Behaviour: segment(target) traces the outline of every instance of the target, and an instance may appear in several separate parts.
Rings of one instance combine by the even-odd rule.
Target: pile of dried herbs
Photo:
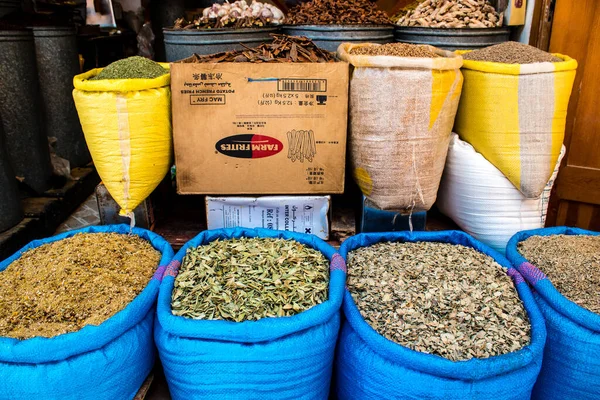
[[[291,240],[264,238],[242,238],[227,240],[219,240],[188,250],[175,281],[172,297],[172,314],[194,319],[242,321],[273,317],[292,316],[323,302],[328,299],[329,264],[327,259],[318,251]]]
[[[137,236],[112,233],[94,233],[90,234],[78,234],[70,238],[46,244],[26,252],[0,273],[0,336],[24,339],[38,336],[52,337],[65,333],[77,331],[87,325],[98,325],[126,307],[148,284],[162,255],[152,247],[150,243]]]
[[[272,43],[264,43],[255,48],[248,48],[244,50],[232,51],[200,56],[196,54],[185,62],[202,63],[218,63],[225,62],[280,63],[302,62],[315,63],[334,62],[335,58],[332,54],[318,47],[309,39],[305,37],[297,37],[285,35],[273,34],[274,40]]]
[[[96,76],[91,80],[122,79],[151,79],[159,77],[168,73],[168,71],[157,63],[144,57],[134,56],[114,62],[106,67]]]
[[[463,54],[463,58],[466,60],[485,61],[512,64],[528,64],[542,62],[561,62],[563,60],[549,53],[529,45],[517,42],[510,41],[476,50]]]
[[[388,16],[384,11],[380,10],[375,2],[368,0],[312,0],[310,1],[301,3],[289,10],[287,20],[288,23],[298,25],[357,24],[382,25],[392,24]]]
[[[593,312],[600,314],[600,236],[576,235],[553,235],[551,236],[532,236],[518,244],[518,250],[529,262],[537,267],[546,274],[556,288],[571,301]]]
[[[489,357],[514,352],[529,344],[531,327],[523,305],[510,278],[504,269],[490,257],[471,248],[459,245],[429,242],[403,243],[386,243],[355,249],[348,256],[348,287],[363,317],[377,331],[388,339],[417,351],[441,356],[454,361]]]

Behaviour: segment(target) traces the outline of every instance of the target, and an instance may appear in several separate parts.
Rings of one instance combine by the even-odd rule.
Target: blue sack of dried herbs
[[[172,399],[328,399],[334,354],[340,323],[340,312],[346,276],[344,262],[332,247],[314,236],[261,229],[248,229],[236,228],[203,232],[184,246],[176,255],[166,271],[160,289],[155,327],[155,339],[170,391]],[[329,286],[327,300],[295,315],[242,321],[197,319],[174,315],[172,309],[173,293],[180,266],[188,250],[219,240],[242,238],[279,238],[293,240],[321,252],[330,261]]]
[[[377,332],[363,317],[350,292],[346,289],[343,306],[343,319],[335,361],[334,391],[338,399],[435,400],[529,400],[535,382],[541,367],[546,331],[543,319],[527,284],[504,256],[463,232],[447,231],[443,232],[400,232],[360,234],[347,239],[340,248],[340,254],[346,261],[349,253],[354,250],[384,242],[436,242],[460,245],[472,248],[494,259],[513,280],[519,296],[527,313],[531,326],[531,339],[529,344],[519,350],[486,358],[473,358],[466,360],[456,361],[437,355],[414,350],[389,339]],[[348,272],[352,277],[352,270],[349,263]],[[481,299],[477,304],[487,306]]]
[[[519,244],[534,236],[547,237],[558,235],[581,235],[599,237],[600,233],[576,228],[564,227],[555,227],[517,232],[507,244],[507,257],[534,289],[534,297],[545,319],[548,335],[541,371],[533,391],[532,400],[591,400],[600,398],[600,314],[591,311],[571,300],[558,290],[554,285],[559,286],[560,280],[552,282],[533,261],[525,258],[519,250]],[[584,273],[579,277],[572,277],[581,284],[591,277]],[[566,249],[560,247],[548,250],[554,253],[564,253]],[[577,253],[576,259],[585,259],[585,255]],[[571,263],[567,268],[576,270]],[[593,267],[587,263],[588,269]]]
[[[26,251],[82,233],[116,233],[125,235],[134,234],[148,241],[162,256],[154,276],[143,290],[123,309],[99,325],[88,325],[77,331],[49,338],[38,337],[22,340],[6,337],[0,337],[0,399],[13,400],[43,399],[48,400],[100,400],[133,399],[154,366],[155,354],[152,333],[156,299],[164,269],[173,256],[173,249],[161,236],[143,229],[135,228],[130,232],[130,227],[125,225],[111,225],[90,227],[61,234],[50,238],[33,241],[11,257],[0,263],[1,272]]]

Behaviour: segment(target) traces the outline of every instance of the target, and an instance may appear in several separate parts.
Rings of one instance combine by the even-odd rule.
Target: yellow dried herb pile
[[[80,234],[27,251],[0,273],[0,336],[24,339],[38,336],[52,337],[65,333],[77,331],[87,325],[98,325],[124,308],[147,286],[162,255],[147,241],[137,236],[111,233]]]

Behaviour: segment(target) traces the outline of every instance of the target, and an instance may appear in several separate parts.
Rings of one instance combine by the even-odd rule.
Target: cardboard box
[[[262,228],[312,234],[326,241],[329,237],[329,213],[331,200],[330,196],[275,196],[253,197],[212,197],[206,196],[207,222],[208,229],[214,229],[238,227],[255,228]]]
[[[345,159],[346,148],[349,68],[347,62],[331,63],[300,63],[278,64],[229,63],[215,64],[171,63],[171,77],[174,145],[177,170],[177,185],[179,194],[319,194],[342,193],[344,189]]]

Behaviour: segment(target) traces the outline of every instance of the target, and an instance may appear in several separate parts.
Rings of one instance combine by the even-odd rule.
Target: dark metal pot
[[[508,41],[510,36],[510,31],[508,27],[490,28],[446,28],[448,29],[436,28],[406,27],[396,26],[394,29],[395,38],[397,42],[401,42],[415,44],[428,44],[442,49],[451,51],[482,48]]]
[[[295,36],[305,36],[312,40],[317,46],[328,51],[335,52],[341,43],[377,43],[382,44],[394,42],[393,26],[381,25],[285,25],[281,28],[284,34]]]
[[[5,143],[4,132],[0,123],[0,212],[0,232],[4,232],[19,223],[23,218],[23,212],[21,206],[17,182],[9,160],[8,153],[5,147]]]
[[[57,137],[56,152],[59,157],[66,159],[70,162],[71,168],[83,166],[92,161],[85,141],[72,95],[73,87],[73,77],[80,72],[75,27],[34,27],[33,31],[35,43],[38,75],[47,137]]]
[[[0,30],[0,115],[2,115],[4,131],[6,135],[6,146],[15,174],[30,188],[37,193],[41,193],[49,189],[52,172],[47,138],[42,126],[39,89],[33,35],[30,30]]]
[[[255,47],[263,43],[272,41],[273,39],[270,34],[279,32],[280,27],[264,27],[266,28],[222,29],[198,30],[184,30],[164,29],[164,37],[167,63],[187,58],[193,55],[194,53],[202,55],[211,54],[228,51],[245,49],[243,45],[250,47]]]

